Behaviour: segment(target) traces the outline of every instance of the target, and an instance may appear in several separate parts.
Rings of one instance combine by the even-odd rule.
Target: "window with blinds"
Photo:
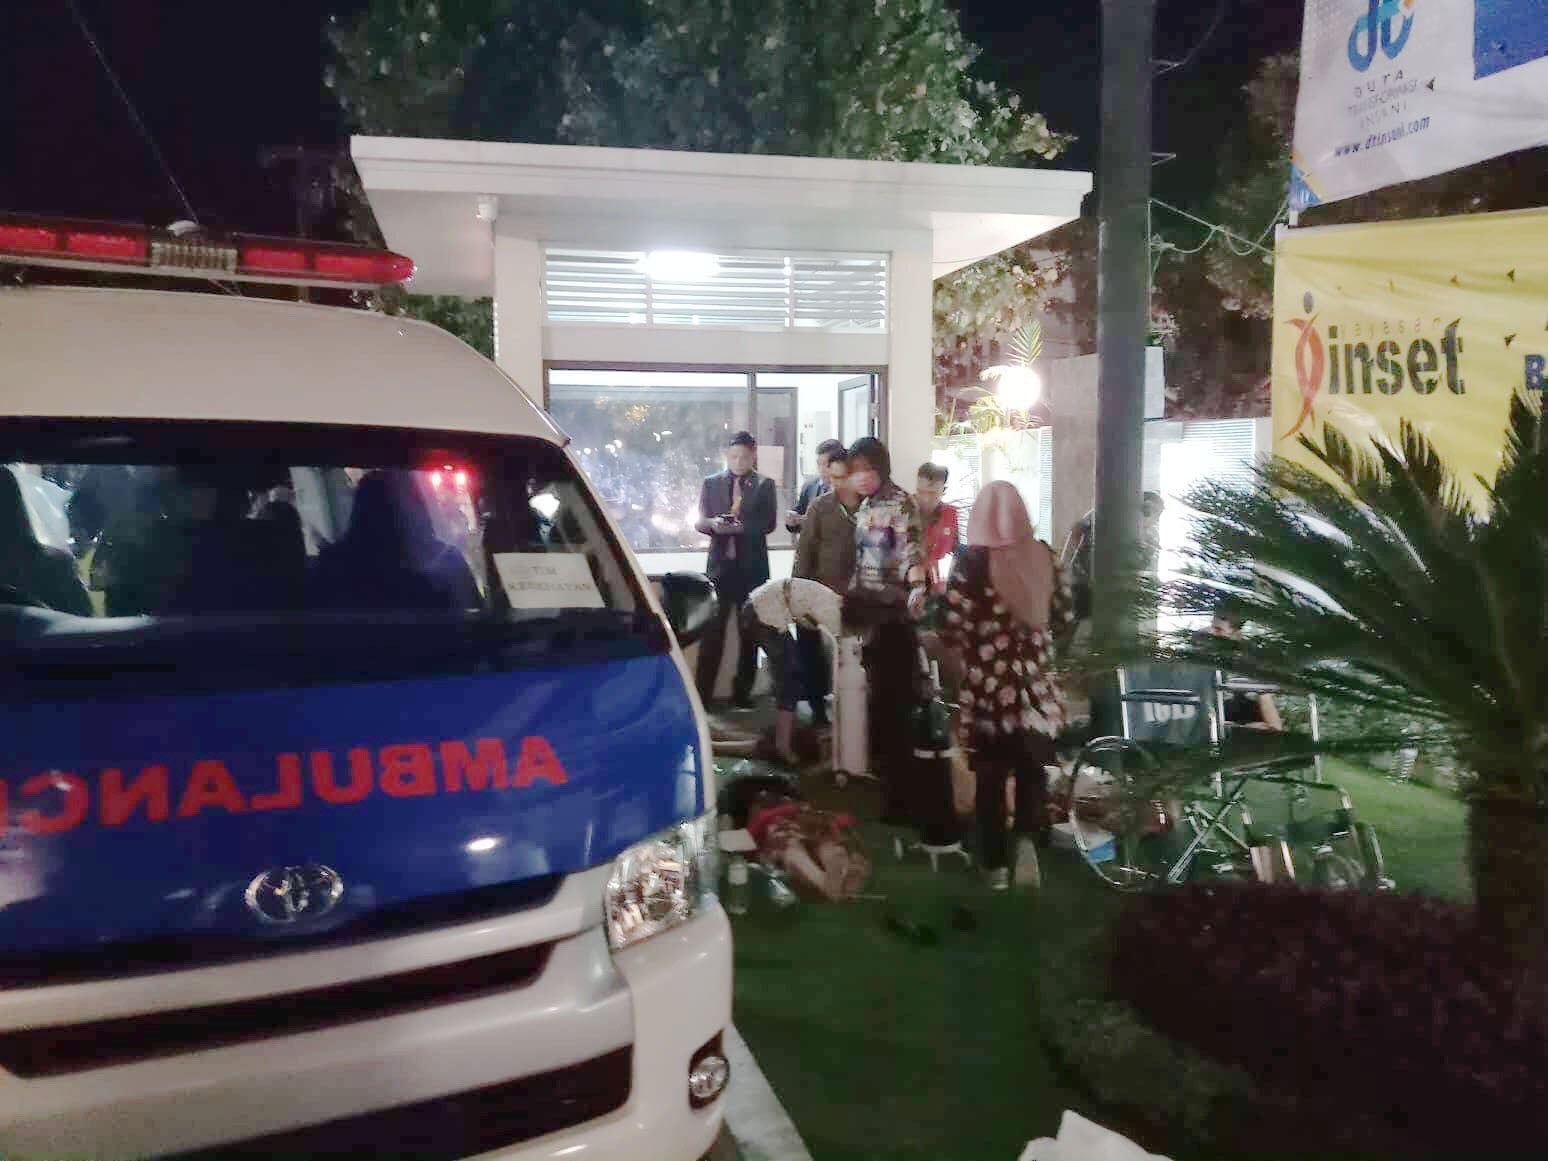
[[[556,324],[595,324],[746,329],[812,329],[841,332],[886,333],[888,260],[885,254],[829,254],[813,255],[750,253],[703,256],[706,269],[675,277],[653,274],[645,253],[551,248],[545,252],[544,289],[547,321]]]
[[[1251,419],[1221,419],[1217,420],[1189,421],[1184,424],[1181,443],[1183,459],[1195,467],[1190,484],[1204,477],[1234,486],[1246,486],[1252,482],[1252,469],[1255,458],[1255,422]]]
[[[1039,483],[1036,511],[1031,514],[1035,523],[1036,534],[1057,550],[1063,546],[1053,543],[1053,450],[1054,430],[1050,426],[1039,430],[1038,464],[1037,471]]]

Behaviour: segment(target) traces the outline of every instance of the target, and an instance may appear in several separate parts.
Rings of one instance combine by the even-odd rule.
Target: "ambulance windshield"
[[[341,633],[371,629],[370,653],[391,656],[396,641],[411,653],[477,640],[530,641],[557,626],[584,627],[587,635],[642,640],[649,635],[645,605],[600,512],[562,451],[533,438],[316,426],[12,419],[0,426],[0,610],[18,626],[11,639],[67,650],[71,640],[87,640],[119,662],[127,651],[153,652],[168,641],[227,641],[257,655],[275,647],[265,628],[281,629],[289,655],[341,647]]]

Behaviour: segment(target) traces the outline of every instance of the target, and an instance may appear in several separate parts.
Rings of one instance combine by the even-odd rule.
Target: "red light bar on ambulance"
[[[409,281],[415,271],[411,259],[392,252],[354,245],[273,238],[240,234],[218,236],[182,233],[137,226],[0,216],[0,262],[17,264],[302,285],[366,288]]]

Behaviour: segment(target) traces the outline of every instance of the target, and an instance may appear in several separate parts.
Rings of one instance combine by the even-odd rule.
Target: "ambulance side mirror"
[[[710,581],[698,573],[669,573],[659,577],[652,578],[668,621],[680,645],[685,648],[699,640],[716,616],[719,600]]]

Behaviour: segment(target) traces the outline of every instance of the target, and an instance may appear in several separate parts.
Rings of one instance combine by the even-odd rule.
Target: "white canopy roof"
[[[810,231],[809,249],[880,249],[866,239],[888,230],[932,231],[935,278],[1078,218],[1092,175],[1084,172],[650,150],[537,145],[409,138],[354,137],[351,149],[373,209],[389,245],[418,263],[413,290],[481,297],[494,293],[491,218],[512,216],[537,223],[537,236],[608,248],[670,248],[674,243],[692,246],[692,232],[710,225],[729,230],[750,248],[792,245]],[[835,247],[829,240],[852,231],[857,244]]]

